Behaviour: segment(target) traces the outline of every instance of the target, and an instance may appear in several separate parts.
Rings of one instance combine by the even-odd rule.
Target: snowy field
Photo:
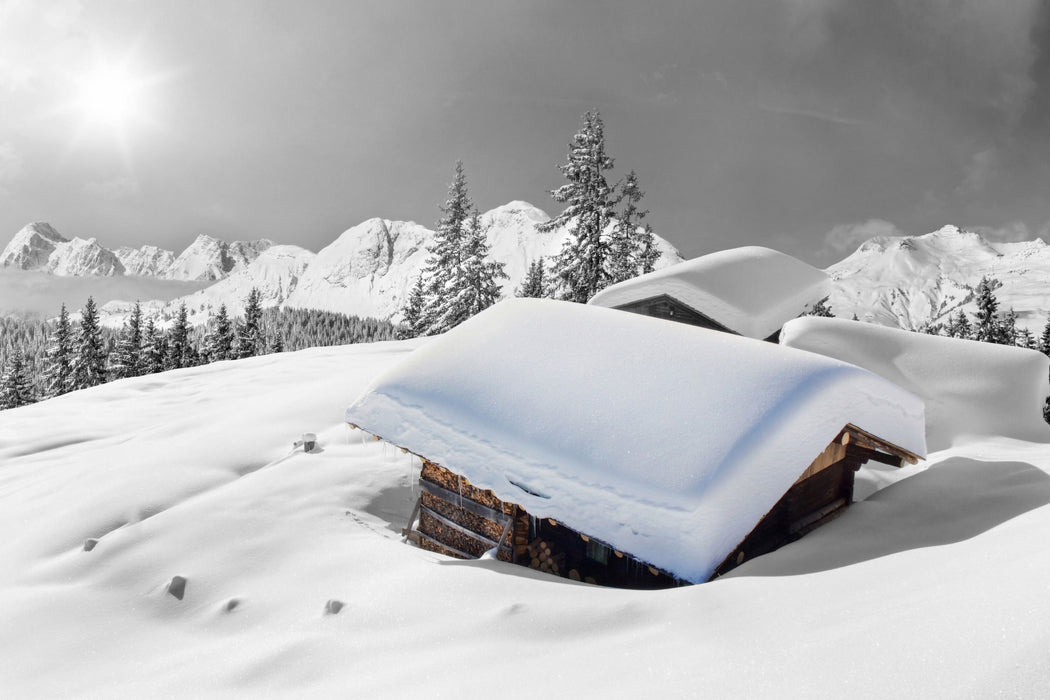
[[[309,350],[222,363],[121,381],[0,414],[0,697],[312,696],[327,697],[595,697],[1048,697],[1050,687],[1050,450],[1045,443],[974,435],[906,470],[863,469],[857,498],[872,495],[803,540],[750,562],[714,583],[656,592],[602,589],[492,561],[458,562],[402,544],[399,533],[415,500],[418,460],[347,429],[342,413],[376,376],[425,340]],[[304,430],[318,433],[318,452],[289,451]],[[181,601],[166,592],[174,575],[188,580]],[[345,604],[337,614],[324,614],[330,599]]]

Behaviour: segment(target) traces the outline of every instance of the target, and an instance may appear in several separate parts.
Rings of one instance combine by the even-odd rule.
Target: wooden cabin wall
[[[735,332],[700,312],[667,295],[662,295],[657,297],[638,301],[616,307],[617,309],[663,319],[735,334]]]

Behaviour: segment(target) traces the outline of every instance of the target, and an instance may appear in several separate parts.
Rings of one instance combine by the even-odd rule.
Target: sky
[[[48,221],[66,236],[96,237],[105,246],[153,244],[179,251],[202,232],[229,240],[265,238],[318,250],[348,228],[374,215],[434,225],[457,159],[464,161],[473,200],[483,211],[519,199],[553,213],[561,208],[548,194],[562,182],[558,168],[586,110],[601,112],[616,179],[635,169],[654,230],[690,257],[738,245],[768,245],[825,267],[873,235],[921,234],[948,224],[970,227],[998,240],[1027,240],[1050,230],[1050,55],[1050,11],[1038,0],[953,0],[850,2],[842,0],[650,1],[407,0],[403,2],[175,0],[0,0],[0,241],[31,221]]]

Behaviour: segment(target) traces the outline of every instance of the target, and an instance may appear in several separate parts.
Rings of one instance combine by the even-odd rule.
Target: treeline
[[[100,326],[95,301],[89,297],[78,322],[71,322],[64,304],[57,321],[43,323],[14,319],[0,319],[0,409],[13,408],[117,379],[221,361],[309,347],[389,340],[395,336],[394,326],[387,321],[312,310],[261,309],[259,291],[253,288],[246,299],[244,317],[232,320],[222,304],[203,327],[190,327],[185,304],[181,305],[172,326],[165,330],[151,318],[144,318],[138,302],[119,331]]]
[[[550,192],[555,201],[566,205],[562,213],[537,228],[544,232],[568,225],[570,233],[560,252],[549,261],[541,258],[530,262],[528,273],[515,294],[522,297],[549,297],[584,303],[607,286],[651,271],[659,255],[651,227],[641,224],[648,212],[639,207],[644,194],[633,170],[611,185],[605,173],[613,168],[614,160],[606,154],[603,121],[597,111],[584,114],[583,124],[570,143],[566,164],[559,166],[566,182]],[[495,303],[500,297],[500,281],[507,278],[503,264],[492,260],[477,208],[471,201],[462,161],[457,163],[431,246],[427,247],[428,258],[402,309],[404,323],[399,336],[410,337],[443,333]]]

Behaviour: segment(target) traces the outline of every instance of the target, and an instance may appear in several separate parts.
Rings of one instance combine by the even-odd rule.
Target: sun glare
[[[122,67],[97,67],[78,81],[78,89],[77,104],[84,118],[93,123],[116,128],[122,128],[140,116],[140,104],[142,81]]]

